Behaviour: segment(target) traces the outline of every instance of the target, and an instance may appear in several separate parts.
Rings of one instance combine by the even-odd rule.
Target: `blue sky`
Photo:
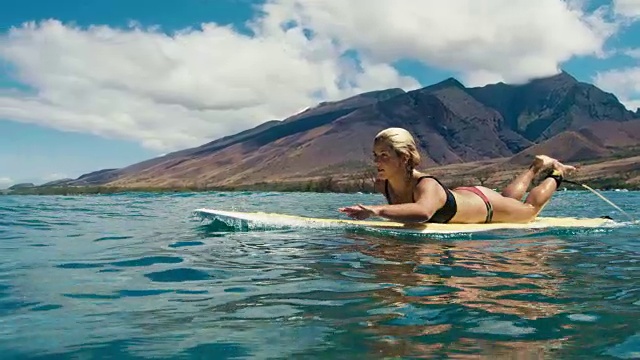
[[[470,87],[498,81],[520,82],[564,69],[579,79],[614,93],[631,110],[640,105],[640,3],[630,0],[598,1],[526,0],[453,0],[449,2],[380,1],[376,2],[329,0],[323,2],[300,0],[251,1],[247,0],[63,0],[5,0],[0,15],[0,188],[19,182],[41,183],[101,169],[125,166],[172,151],[194,146],[252,127],[268,120],[284,118],[318,102],[343,98],[364,91],[393,87],[410,90],[454,76]]]

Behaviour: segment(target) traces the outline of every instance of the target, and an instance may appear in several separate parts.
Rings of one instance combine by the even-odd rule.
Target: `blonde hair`
[[[414,138],[408,130],[402,128],[392,127],[393,128],[388,128],[378,133],[375,137],[374,143],[382,141],[386,143],[395,150],[398,155],[404,154],[408,156],[408,165],[409,170],[415,169],[419,164],[421,160],[421,156],[417,150],[416,144]]]

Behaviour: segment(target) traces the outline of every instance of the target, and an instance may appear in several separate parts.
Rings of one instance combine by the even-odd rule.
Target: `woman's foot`
[[[568,165],[563,164],[557,160],[554,159],[554,161],[552,165],[553,166],[553,170],[558,171],[563,175],[561,176],[566,176],[577,170],[578,169],[574,166]]]
[[[545,155],[537,155],[534,160],[531,166],[531,168],[536,174],[542,171],[550,168],[555,166],[556,163],[562,165],[562,164],[558,162],[559,161],[555,159]]]

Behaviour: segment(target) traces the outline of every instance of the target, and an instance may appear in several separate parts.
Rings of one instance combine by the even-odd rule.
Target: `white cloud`
[[[102,26],[78,28],[52,20],[38,24],[30,23],[14,29],[0,39],[0,57],[16,66],[18,79],[35,90],[32,94],[0,93],[0,118],[37,123],[56,128],[136,140],[148,147],[164,151],[192,146],[251,127],[267,120],[283,118],[320,101],[340,98],[364,91],[393,87],[409,90],[420,86],[414,79],[400,76],[390,63],[405,58],[414,58],[427,64],[457,72],[465,83],[472,86],[498,81],[519,82],[556,73],[560,64],[574,56],[601,55],[603,43],[618,29],[616,24],[605,21],[602,12],[584,14],[575,1],[549,0],[458,0],[442,1],[382,0],[274,0],[266,3],[252,22],[253,36],[241,34],[228,27],[206,24],[197,29],[187,29],[172,35],[137,27],[118,29]],[[344,54],[348,51],[358,51],[360,62]]]
[[[7,177],[0,177],[0,189],[4,189],[9,187],[13,185],[15,183],[11,178]]]
[[[615,12],[621,15],[634,18],[636,17],[640,17],[640,1],[636,0],[613,0]]]
[[[293,18],[302,25],[339,42],[345,48],[358,48],[376,61],[389,62],[408,57],[418,59],[426,63],[462,73],[468,85],[483,85],[492,81],[522,82],[534,77],[550,75],[559,72],[559,64],[575,56],[603,54],[602,47],[607,38],[616,32],[618,24],[605,21],[606,7],[592,13],[585,13],[578,7],[579,3],[556,0],[539,0],[534,3],[529,0],[485,0],[418,1],[408,0],[381,1],[358,0],[344,1],[286,0],[269,4],[266,9],[271,11],[270,21]]]
[[[604,90],[615,94],[624,105],[629,109],[634,111],[640,107],[640,66],[637,66],[611,70],[599,73],[594,78],[594,84]]]
[[[416,88],[419,84],[411,78],[401,76],[389,65],[377,63],[362,63],[362,69],[355,73],[347,60],[328,42],[307,40],[299,28],[250,37],[236,33],[229,28],[206,23],[201,30],[185,30],[173,36],[138,28],[122,30],[101,26],[82,29],[51,20],[40,24],[30,23],[12,30],[0,42],[0,56],[16,65],[20,80],[35,89],[35,94],[19,96],[12,94],[0,95],[0,117],[41,124],[64,130],[88,132],[105,136],[139,140],[146,147],[161,150],[170,150],[195,145],[254,126],[267,120],[283,118],[302,108],[326,99],[336,99],[364,91],[390,87]],[[346,86],[337,86],[345,78],[350,78]]]
[[[631,57],[636,59],[640,59],[640,48],[636,49],[627,49],[623,51],[624,54]]]
[[[604,90],[615,94],[624,105],[629,109],[633,111],[640,108],[640,48],[628,48],[619,50],[620,53],[630,57],[639,61],[635,66],[629,66],[622,68],[613,69],[597,73],[593,78],[594,84]]]
[[[69,178],[71,177],[63,173],[53,173],[44,176],[43,179],[46,182],[54,181],[64,179]]]

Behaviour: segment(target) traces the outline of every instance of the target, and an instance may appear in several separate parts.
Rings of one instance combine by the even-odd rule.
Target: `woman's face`
[[[386,142],[381,141],[374,144],[373,157],[374,155],[374,162],[377,168],[377,175],[379,179],[387,179],[398,176],[399,174],[403,174],[406,168],[406,163],[405,156],[401,156]]]

